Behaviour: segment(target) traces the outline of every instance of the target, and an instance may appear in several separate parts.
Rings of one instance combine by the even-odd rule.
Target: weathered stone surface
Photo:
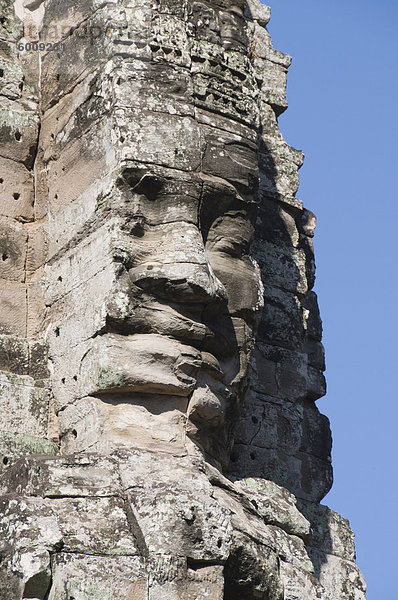
[[[248,478],[235,482],[235,486],[246,494],[259,513],[264,519],[266,523],[280,527],[288,533],[302,538],[307,539],[310,533],[310,523],[299,510],[296,505],[297,503],[296,498],[285,489],[277,485],[272,481],[256,478]]]
[[[0,389],[2,404],[0,423],[0,597],[9,600],[309,600],[364,600],[364,583],[356,567],[352,534],[346,521],[319,503],[332,482],[330,425],[313,403],[325,393],[322,329],[316,295],[313,239],[316,217],[296,197],[303,154],[286,143],[279,130],[278,117],[286,108],[286,77],[291,58],[274,49],[267,28],[271,10],[256,0],[124,0],[72,2],[68,0],[0,0]]]
[[[147,586],[147,578],[140,557],[121,557],[89,556],[65,553],[59,553],[54,562],[54,570],[53,581],[48,600],[68,600],[72,597],[78,600],[94,600],[98,598],[105,600],[144,600],[148,597]]]
[[[16,223],[5,219],[0,219],[0,277],[6,280],[23,282],[25,278],[25,271],[26,251],[27,235],[20,223]]]
[[[33,205],[34,197],[33,180],[31,172],[23,165],[7,158],[0,156],[0,214],[6,217],[14,218],[23,223],[33,220]]]
[[[31,377],[4,372],[0,372],[0,392],[2,408],[0,415],[0,431],[12,433],[21,433],[38,437],[46,437],[49,400],[49,393],[48,389],[40,387],[36,387],[34,381]]]
[[[32,454],[51,454],[49,455],[58,454],[59,449],[56,444],[45,439],[17,433],[0,432],[0,467],[3,471],[8,468],[22,457]]]
[[[27,375],[29,371],[29,346],[28,341],[24,338],[16,337],[12,335],[0,335],[0,369],[3,371],[8,371],[20,375]]]
[[[115,461],[112,457],[79,455],[74,455],[69,457],[60,456],[55,458],[43,457],[37,458],[27,457],[23,459],[11,470],[5,473],[1,481],[2,495],[11,495],[14,489],[20,494],[26,496],[59,497],[114,496],[120,488],[119,476],[115,468]]]
[[[330,509],[326,506],[312,504],[299,499],[298,504],[299,510],[305,515],[311,524],[311,535],[308,541],[309,546],[316,548],[327,554],[331,554],[355,563],[354,535],[350,528],[348,520],[342,517]]]
[[[309,555],[314,565],[316,574],[321,584],[326,591],[325,598],[330,599],[340,598],[343,600],[365,600],[366,585],[362,575],[354,562],[344,560],[332,555],[325,554],[317,550],[313,550],[309,549]]]
[[[0,334],[6,334],[21,337],[25,337],[26,333],[27,306],[26,305],[26,287],[25,283],[0,279],[1,292],[0,301]]]

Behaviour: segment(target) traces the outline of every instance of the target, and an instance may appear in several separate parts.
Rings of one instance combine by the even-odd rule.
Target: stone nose
[[[131,282],[157,297],[173,303],[188,304],[208,305],[216,303],[224,305],[227,301],[227,292],[210,265],[201,232],[196,225],[183,221],[175,221],[158,225],[146,225],[144,235],[140,238],[134,238],[132,251],[133,263],[129,271]]]
[[[169,264],[149,263],[130,269],[129,273],[131,282],[157,297],[175,303],[193,305],[215,305],[226,306],[228,301],[227,292],[222,284],[213,272],[209,264],[199,264],[183,262]]]

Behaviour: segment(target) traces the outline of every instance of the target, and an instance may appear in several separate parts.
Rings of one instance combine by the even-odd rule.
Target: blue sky
[[[398,275],[397,263],[398,193],[398,110],[397,106],[398,88],[398,3],[394,0],[336,0],[332,3],[318,0],[268,0],[273,10],[269,28],[275,48],[294,56],[287,83],[289,108],[280,118],[280,126],[287,143],[303,150],[306,156],[298,196],[318,217],[315,244],[317,263],[317,280],[315,289],[318,293],[323,321],[327,363],[328,395],[317,404],[331,420],[334,443],[333,456],[335,483],[324,502],[348,518],[356,534],[357,559],[368,583],[368,600],[398,599],[396,575],[398,524],[398,487],[395,462],[398,442],[397,363],[398,321],[397,317]]]

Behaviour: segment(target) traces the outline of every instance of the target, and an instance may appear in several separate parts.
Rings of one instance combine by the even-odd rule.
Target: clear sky
[[[317,263],[317,280],[315,290],[318,294],[323,321],[327,363],[328,395],[317,404],[331,421],[334,442],[333,455],[335,483],[324,502],[348,518],[356,534],[357,559],[368,583],[368,600],[398,600],[397,571],[398,504],[397,459],[398,427],[397,381],[398,377],[397,261],[398,193],[398,108],[398,0],[337,0],[330,2],[319,0],[268,0],[273,10],[269,28],[275,48],[294,56],[288,79],[289,110],[280,117],[280,126],[287,143],[303,150],[306,156],[298,196],[318,217],[315,244]]]

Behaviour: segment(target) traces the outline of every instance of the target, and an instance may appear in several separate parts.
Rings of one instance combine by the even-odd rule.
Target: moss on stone
[[[59,453],[58,445],[46,439],[18,433],[0,432],[0,470],[10,466],[23,456],[35,454],[42,454],[55,455]]]
[[[109,389],[122,387],[124,383],[124,379],[122,375],[118,372],[109,368],[102,367],[99,369],[97,382],[99,389]]]

